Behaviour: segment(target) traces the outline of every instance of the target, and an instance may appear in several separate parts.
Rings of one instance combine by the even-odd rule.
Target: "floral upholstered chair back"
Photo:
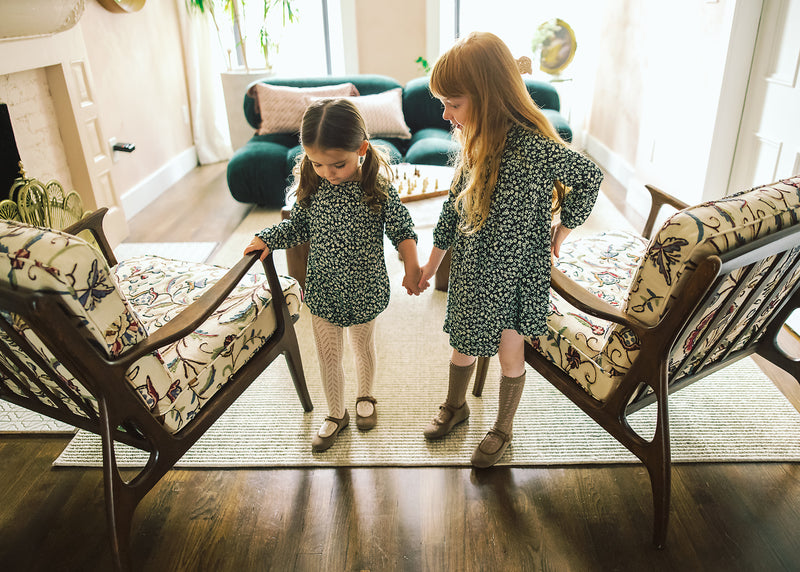
[[[682,289],[700,261],[706,256],[725,253],[732,249],[800,222],[800,176],[681,210],[667,220],[651,241],[630,285],[624,310],[648,325],[655,325]],[[726,333],[715,355],[723,353],[731,341],[736,340],[736,350],[746,346],[757,328],[740,336],[741,328],[734,324],[730,330],[726,319],[716,324],[713,332],[703,331],[720,310],[733,317],[735,308],[719,308],[719,304],[711,306],[702,316],[698,316],[673,350],[669,363],[670,374],[674,374],[688,352],[699,342],[710,348]],[[639,341],[633,332],[622,326],[617,326],[610,331],[602,356],[603,370],[620,375],[627,371],[639,350]],[[746,298],[767,270],[771,260],[761,262],[760,271],[752,277],[737,299],[738,303]],[[724,288],[737,286],[742,272],[730,275]],[[798,278],[797,272],[782,287],[787,293],[794,285]],[[680,373],[691,373],[694,363],[684,363]],[[767,319],[769,311],[765,311],[762,321]]]
[[[44,230],[13,221],[0,221],[0,281],[15,288],[58,293],[64,305],[89,338],[110,358],[117,357],[147,336],[144,326],[125,298],[120,293],[109,268],[101,254],[81,238],[56,231]],[[57,360],[35,333],[16,315],[3,315],[6,319],[76,391],[80,396],[96,410],[95,398]],[[136,387],[134,378],[142,379],[138,370],[146,370],[151,384],[169,384],[169,377],[158,355],[150,355],[138,361],[135,370],[128,373],[129,380]],[[0,337],[51,389],[60,393],[59,389],[41,370],[9,337],[0,330]],[[150,399],[146,387],[136,389],[153,414],[159,414],[159,405]],[[9,360],[0,357],[9,371],[20,373],[18,368]],[[13,391],[20,392],[16,385],[8,379],[2,381]],[[42,392],[36,393],[47,405],[52,405]],[[79,414],[80,409],[70,404],[70,409]]]

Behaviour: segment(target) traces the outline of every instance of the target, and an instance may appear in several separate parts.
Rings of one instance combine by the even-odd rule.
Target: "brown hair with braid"
[[[348,99],[321,99],[310,104],[304,113],[300,131],[300,143],[305,148],[316,148],[325,150],[336,149],[351,152],[357,152],[365,141],[369,141],[366,125],[356,106]],[[374,211],[380,211],[388,198],[387,183],[390,176],[389,161],[385,152],[369,143],[361,167],[360,183],[363,191],[362,200]],[[316,192],[321,180],[314,170],[311,162],[304,151],[299,157],[294,168],[294,179],[297,183],[295,190],[297,200],[303,207],[309,207],[310,199]]]
[[[516,62],[506,44],[496,34],[473,32],[460,40],[436,61],[430,79],[430,90],[439,99],[466,97],[469,101],[469,116],[461,130],[456,130],[456,136],[462,141],[461,151],[456,161],[457,172],[468,171],[469,177],[456,202],[464,215],[462,230],[470,234],[481,229],[488,218],[493,190],[496,184],[506,135],[510,127],[516,124],[535,131],[561,144],[566,145],[550,122],[533,101],[527,90]],[[553,210],[558,211],[568,190],[560,181],[556,181],[553,190]]]

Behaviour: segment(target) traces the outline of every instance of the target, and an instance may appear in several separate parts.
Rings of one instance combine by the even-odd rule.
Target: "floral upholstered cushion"
[[[655,325],[662,317],[700,261],[708,255],[722,253],[800,222],[800,177],[795,177],[679,211],[666,221],[651,241],[631,280],[629,290],[621,306],[624,311],[649,325]],[[586,330],[548,318],[553,325],[547,334],[531,341],[532,345],[567,372],[591,395],[600,400],[606,400],[639,352],[640,342],[632,330],[616,324],[600,338],[586,342]],[[669,368],[671,375],[677,371],[690,372],[695,365],[684,358],[699,342],[709,348],[721,342],[713,358],[723,354],[734,343],[733,349],[742,348],[752,337],[763,334],[754,328],[744,333],[739,325],[728,323],[739,306],[720,308],[719,303],[697,318],[676,346],[670,358]],[[752,294],[771,261],[767,261],[748,280],[738,297],[743,300]],[[800,278],[800,269],[786,279],[783,290],[788,293]],[[721,310],[725,315],[712,331],[705,330]],[[729,276],[730,285],[738,287],[742,279],[741,272]],[[762,311],[761,324],[770,311],[769,307]],[[602,349],[598,355],[595,350],[602,341]]]
[[[172,406],[165,414],[163,423],[171,430],[177,431],[195,416],[200,409],[269,338],[276,329],[274,313],[271,309],[271,294],[264,273],[252,274],[246,276],[218,309],[192,334],[159,351],[172,381],[169,389]],[[121,262],[113,269],[122,292],[140,317],[149,332],[153,332],[168,322],[216,283],[229,270],[221,267],[166,259],[144,255]],[[281,284],[291,314],[299,313],[302,296],[299,286],[294,278],[281,277]],[[156,393],[152,398],[159,401],[162,396]]]
[[[111,271],[98,251],[79,238],[59,232],[40,229],[15,222],[0,221],[0,279],[13,287],[56,292],[87,334],[110,357],[119,356],[174,316],[202,294],[226,272],[225,268],[147,257],[142,257],[121,263]],[[263,344],[275,330],[275,319],[270,307],[271,295],[263,275],[250,275],[241,282],[219,310],[191,335],[162,350],[139,359],[127,372],[127,378],[151,413],[162,421],[168,430],[176,432],[192,419],[203,405]],[[53,355],[18,316],[5,316],[17,332],[26,338],[87,405],[97,411],[95,399]],[[16,352],[23,365],[53,390],[60,392],[54,382],[4,333],[1,340]],[[299,312],[301,293],[295,279],[283,278],[282,285],[292,312]],[[11,360],[3,359],[0,365],[0,381],[20,395],[21,390],[2,371],[8,371],[15,376],[22,372]],[[48,405],[51,400],[39,390],[39,398]],[[79,407],[69,407],[81,415]]]
[[[625,303],[630,282],[646,250],[647,242],[640,236],[622,231],[611,231],[564,243],[556,267],[587,290],[612,305],[620,307]],[[594,394],[606,393],[606,376],[602,369],[602,353],[613,323],[586,315],[561,298],[557,293],[551,290],[550,301],[551,306],[547,316],[548,333],[528,340],[533,346],[564,370],[577,379]]]
[[[101,255],[84,240],[59,231],[45,230],[12,221],[0,221],[0,280],[14,287],[55,292],[61,296],[61,300],[78,322],[84,326],[88,336],[110,357],[118,357],[127,349],[145,338],[147,334],[142,323],[117,289],[109,269]],[[15,330],[27,339],[67,382],[96,409],[94,399],[55,358],[39,339],[18,316],[9,316]],[[169,377],[157,356],[146,356],[139,361],[137,370],[150,372],[153,385],[169,385]],[[165,403],[148,402],[150,409],[156,414],[161,413]],[[42,380],[53,389],[57,386],[45,376]],[[136,372],[128,372],[131,381]],[[45,396],[41,395],[43,402],[48,402]],[[44,374],[35,367],[37,373]]]
[[[691,275],[699,261],[711,254],[721,254],[733,248],[778,231],[800,221],[800,177],[795,177],[685,209],[670,217],[654,237],[638,272],[632,283],[626,310],[646,324],[655,325]],[[639,341],[626,328],[618,327],[615,333],[617,338],[629,340],[624,353],[619,350],[615,365],[624,372],[638,353]],[[684,342],[671,359],[673,368],[682,361],[682,357],[692,346]],[[713,309],[699,321],[704,323],[713,318],[718,309]],[[715,337],[706,331],[703,335],[705,343],[714,343]],[[741,276],[731,275],[731,281],[737,281]],[[751,284],[742,294],[749,295]],[[608,351],[618,351],[610,345]]]

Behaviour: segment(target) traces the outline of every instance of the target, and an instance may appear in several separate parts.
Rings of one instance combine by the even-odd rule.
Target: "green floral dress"
[[[497,353],[502,330],[511,329],[527,336],[535,336],[546,332],[546,317],[549,306],[551,201],[554,180],[559,180],[571,188],[562,207],[561,220],[565,227],[574,228],[586,220],[596,200],[602,176],[601,171],[591,160],[537,133],[515,125],[508,133],[487,221],[480,231],[468,235],[459,230],[460,216],[455,206],[455,199],[462,189],[466,176],[454,184],[434,230],[434,245],[444,250],[452,247],[452,256],[444,331],[450,335],[450,345],[464,355],[491,356]]]
[[[289,219],[256,234],[271,250],[296,246],[309,240],[310,246],[307,270],[305,301],[313,314],[341,327],[370,322],[387,307],[390,296],[390,285],[384,257],[384,231],[396,249],[402,241],[410,238],[417,240],[412,219],[406,207],[402,204],[395,188],[388,183],[389,198],[379,212],[372,211],[362,200],[363,192],[359,181],[349,182],[334,186],[324,179],[306,209],[296,202]]]

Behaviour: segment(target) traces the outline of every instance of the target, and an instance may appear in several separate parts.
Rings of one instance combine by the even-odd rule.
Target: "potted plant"
[[[209,15],[215,27],[222,51],[226,55],[227,71],[221,72],[221,78],[231,140],[234,150],[242,146],[252,135],[253,129],[247,122],[242,112],[242,99],[249,83],[273,74],[270,58],[278,49],[277,30],[297,21],[298,11],[295,6],[296,0],[186,0],[188,8]],[[253,67],[254,60],[247,57],[260,54],[264,57]],[[248,45],[259,45],[257,49],[248,52]],[[258,44],[251,41],[257,35]],[[247,24],[261,22],[258,26]]]
[[[262,70],[271,70],[270,57],[271,53],[278,50],[279,43],[274,37],[276,24],[274,21],[280,12],[281,21],[280,28],[296,21],[298,17],[298,10],[293,4],[293,0],[186,0],[188,8],[209,14],[214,24],[221,47],[226,56],[229,71],[239,68],[249,71],[251,67],[248,63],[249,28],[246,24],[247,19],[259,19],[258,38],[263,60],[256,68]],[[221,19],[223,14],[227,21]]]

